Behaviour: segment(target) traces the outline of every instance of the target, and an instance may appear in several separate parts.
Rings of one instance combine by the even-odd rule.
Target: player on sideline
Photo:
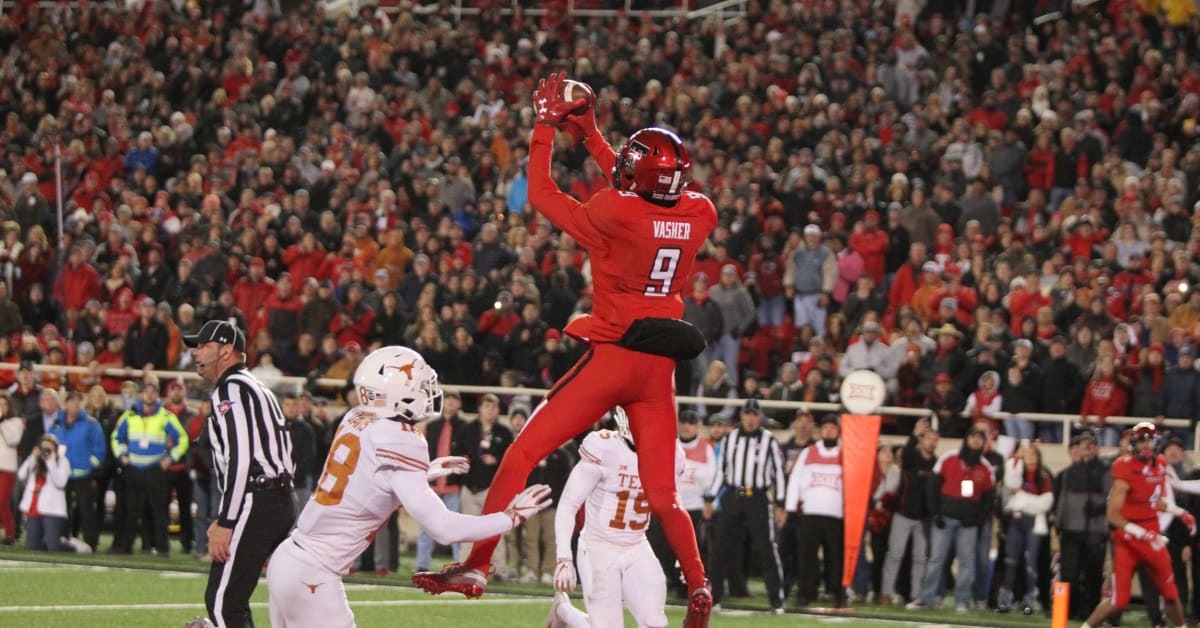
[[[294,533],[272,554],[267,572],[271,626],[275,628],[342,628],[354,626],[354,617],[346,598],[342,578],[392,512],[402,506],[439,543],[448,544],[481,539],[510,530],[550,504],[548,485],[533,485],[516,496],[504,511],[476,517],[450,512],[428,485],[430,477],[466,471],[466,459],[455,457],[439,458],[430,463],[425,439],[417,430],[417,424],[441,413],[441,395],[436,374],[419,353],[404,347],[393,346],[378,349],[365,358],[355,372],[354,383],[359,403],[344,419],[334,440],[316,490],[300,516]]]
[[[1191,514],[1167,500],[1166,459],[1156,453],[1159,437],[1157,426],[1150,422],[1140,422],[1133,427],[1129,445],[1130,452],[1118,458],[1112,465],[1113,482],[1107,505],[1107,520],[1112,527],[1113,555],[1111,598],[1102,600],[1081,628],[1097,628],[1112,614],[1125,608],[1130,601],[1132,576],[1137,566],[1144,565],[1164,602],[1164,611],[1172,625],[1180,627],[1185,625],[1165,536],[1161,535],[1157,515],[1161,511],[1180,517],[1193,536],[1196,531],[1196,520]]]
[[[624,625],[623,601],[639,626],[657,628],[666,626],[666,576],[646,537],[650,514],[639,480],[636,451],[625,412],[618,406],[612,413],[619,429],[594,431],[586,437],[580,447],[580,461],[571,472],[563,491],[555,517],[556,553],[555,600],[547,625],[553,628],[618,628]],[[578,509],[586,503],[585,523],[578,545],[578,576],[582,583],[587,614],[573,607],[567,594],[575,589],[577,568],[572,560],[571,541]],[[683,471],[685,454],[678,444],[674,457],[677,473]]]
[[[618,404],[626,409],[638,453],[639,473],[650,510],[662,525],[688,584],[690,600],[685,626],[706,627],[712,601],[689,513],[679,504],[672,461],[676,444],[675,361],[694,358],[706,346],[702,333],[682,319],[681,287],[688,284],[697,252],[717,222],[714,204],[702,194],[687,191],[692,161],[677,135],[659,127],[638,130],[616,155],[597,129],[590,97],[567,100],[563,93],[565,73],[556,73],[540,81],[532,99],[537,113],[529,151],[529,199],[534,208],[588,250],[593,276],[593,315],[576,318],[563,331],[590,346],[588,352],[559,380],[536,409],[498,468],[483,511],[498,512],[523,487],[534,464],[589,426],[594,419]],[[599,191],[583,204],[561,191],[550,175],[552,145],[559,126],[583,135],[588,151],[604,171],[612,172],[614,187]],[[484,593],[498,536],[475,544],[465,562],[446,565],[441,572],[415,573],[413,583],[431,593],[456,592],[475,598]]]

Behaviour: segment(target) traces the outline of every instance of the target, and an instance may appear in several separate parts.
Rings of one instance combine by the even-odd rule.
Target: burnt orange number
[[[349,480],[356,467],[360,453],[360,438],[352,432],[346,432],[337,438],[333,443],[322,475],[318,483],[318,488],[314,496],[315,502],[327,506],[334,506],[340,503]],[[326,482],[329,477],[333,478],[333,485],[326,489]],[[338,458],[342,451],[345,452],[340,461]]]
[[[650,508],[648,502],[645,498],[644,493],[639,491],[622,491],[617,493],[618,503],[614,518],[609,523],[609,527],[620,530],[629,529],[637,531],[643,530],[649,524]],[[633,503],[632,507],[634,515],[643,515],[629,522],[625,522],[626,512],[631,496]]]

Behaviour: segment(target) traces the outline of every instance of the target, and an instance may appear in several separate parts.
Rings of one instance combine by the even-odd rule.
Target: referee
[[[716,547],[712,578],[714,603],[719,605],[724,593],[724,580],[738,569],[743,557],[742,553],[748,535],[755,557],[755,563],[762,565],[770,605],[773,611],[782,613],[784,598],[782,587],[782,567],[777,548],[774,520],[782,522],[785,494],[784,461],[779,444],[771,433],[763,429],[763,414],[757,399],[748,399],[740,412],[740,425],[723,438],[715,480],[705,497],[705,517],[712,515],[714,498],[719,496],[721,501],[716,517],[714,538],[720,540]]]
[[[297,516],[292,498],[293,466],[290,437],[280,405],[273,393],[249,372],[245,364],[245,336],[228,321],[209,320],[196,335],[183,338],[192,351],[197,374],[213,386],[209,427],[215,475],[221,494],[217,517],[208,530],[209,552],[213,560],[206,592],[207,611],[217,626],[224,628],[253,627],[249,600],[267,558],[287,536]]]

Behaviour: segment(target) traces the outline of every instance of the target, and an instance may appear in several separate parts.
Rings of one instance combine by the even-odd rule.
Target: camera
[[[494,309],[498,310],[502,309],[503,305],[502,301],[496,300],[493,305]]]
[[[54,449],[49,447],[41,447],[40,450],[42,457],[47,458],[51,457],[54,453]]]

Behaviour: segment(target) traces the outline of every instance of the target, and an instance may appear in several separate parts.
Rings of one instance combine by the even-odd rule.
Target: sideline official
[[[712,516],[714,498],[720,494],[720,510],[716,513],[714,538],[718,540],[713,563],[712,576],[714,603],[719,605],[725,592],[723,579],[734,570],[748,537],[755,555],[756,563],[762,566],[769,600],[773,612],[781,613],[784,601],[782,586],[783,573],[776,542],[775,525],[783,523],[785,496],[784,461],[778,442],[771,433],[763,428],[763,412],[755,399],[748,399],[740,412],[740,425],[723,439],[715,478],[705,497],[704,511],[706,516]]]
[[[245,337],[234,324],[210,319],[196,335],[183,338],[192,351],[197,374],[214,386],[211,394],[212,412],[208,426],[213,454],[214,471],[221,496],[215,522],[208,529],[209,552],[213,560],[206,592],[206,603],[209,615],[218,627],[236,628],[253,626],[249,601],[265,561],[286,537],[296,517],[292,494],[293,465],[291,440],[280,405],[273,393],[249,372],[245,364]]]

